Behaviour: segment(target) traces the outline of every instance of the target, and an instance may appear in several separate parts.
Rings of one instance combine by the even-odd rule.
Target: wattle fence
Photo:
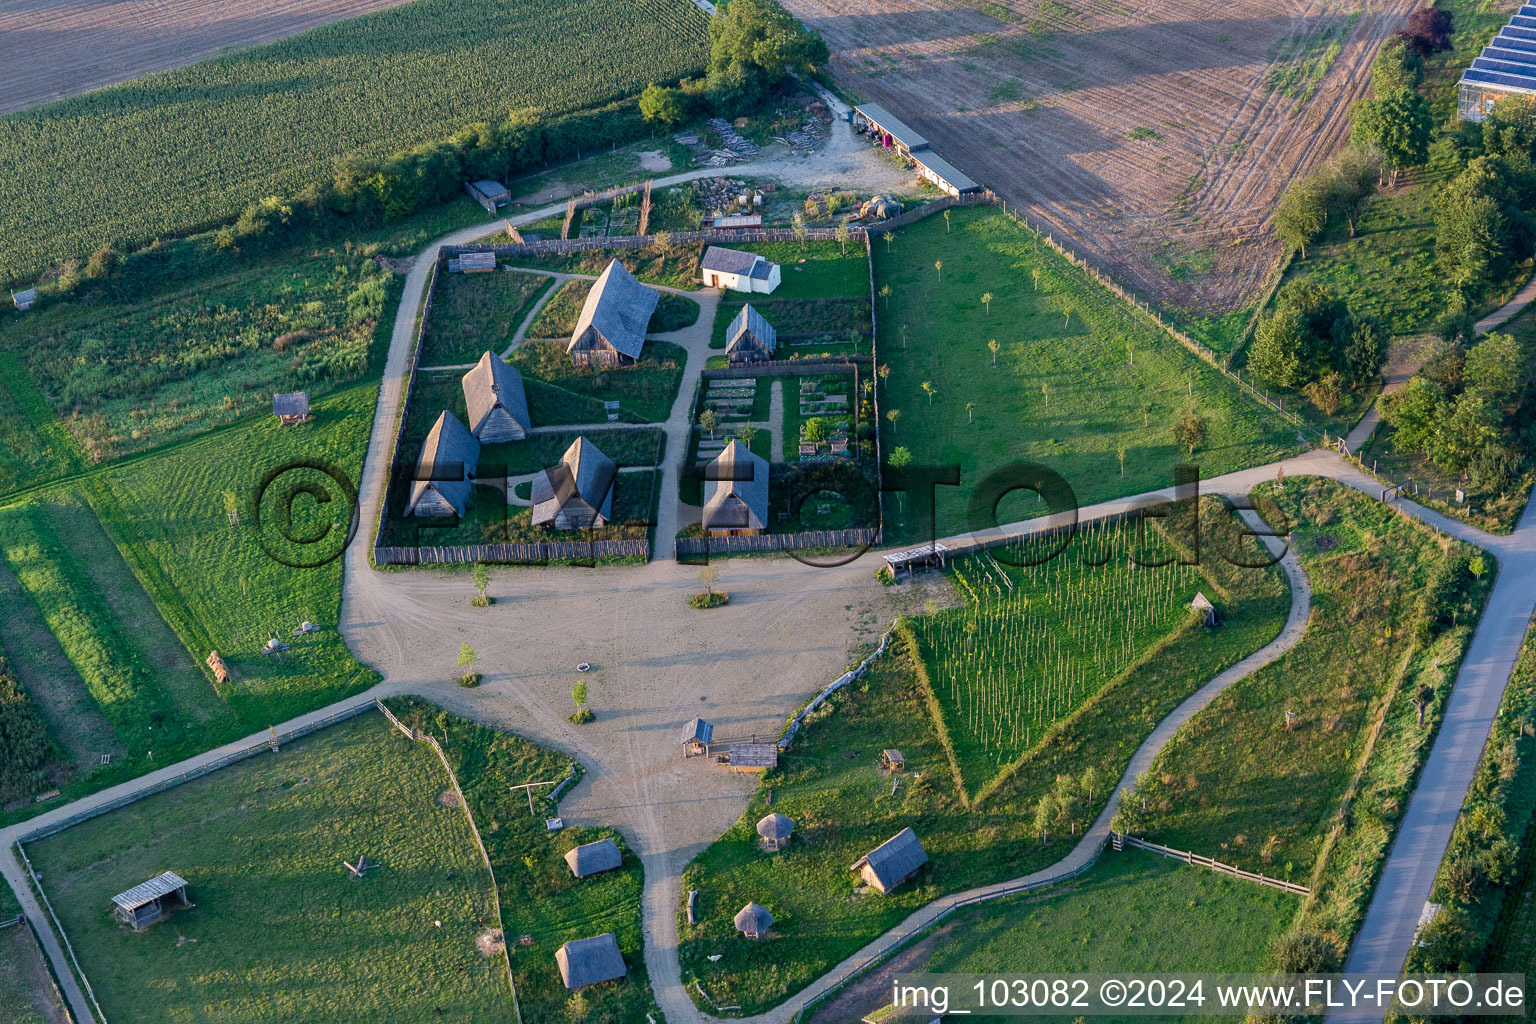
[[[712,555],[801,551],[847,547],[867,547],[875,543],[879,535],[879,528],[860,528],[831,531],[809,531],[791,534],[764,534],[741,536],[725,536],[678,538],[675,543],[675,554],[680,559]]]
[[[573,541],[418,547],[374,547],[375,565],[465,564],[479,562],[493,565],[538,565],[553,560],[582,560],[613,557],[646,559],[649,554],[648,542],[642,538],[614,540]]]

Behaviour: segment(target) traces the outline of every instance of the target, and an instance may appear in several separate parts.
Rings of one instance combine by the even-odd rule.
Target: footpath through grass
[[[899,640],[862,681],[839,692],[807,722],[740,820],[694,861],[684,873],[683,890],[698,890],[693,926],[678,909],[684,983],[700,982],[712,1000],[754,1014],[775,1005],[939,895],[1027,874],[1060,860],[1101,807],[1141,739],[1185,697],[1229,665],[1275,638],[1290,605],[1279,570],[1239,570],[1215,561],[1205,567],[1227,624],[1214,631],[1189,622],[1172,632],[1152,653],[1101,686],[1095,694],[971,796],[959,785],[923,666]],[[931,860],[916,878],[885,896],[862,890],[847,866],[904,827],[914,828]],[[768,908],[776,922],[769,942],[749,942],[734,931],[731,918],[750,899]],[[772,810],[790,816],[797,828],[790,847],[780,854],[761,850],[754,824]],[[907,770],[896,780],[878,768],[882,749],[901,749]],[[1036,806],[1045,797],[1062,798],[1043,838],[1035,825]],[[1228,513],[1216,502],[1207,511],[1210,534]],[[1239,548],[1252,555],[1250,539]]]
[[[913,466],[958,464],[961,485],[936,487],[938,536],[972,530],[966,503],[986,475],[1020,459],[1041,464],[1062,475],[1083,504],[1171,485],[1174,465],[1190,456],[1173,438],[1173,426],[1185,413],[1197,413],[1206,421],[1206,438],[1193,455],[1206,477],[1272,461],[1297,450],[1296,429],[1240,394],[1234,386],[995,207],[955,208],[949,226],[941,216],[922,220],[874,246],[876,285],[893,289],[879,307],[878,361],[891,369],[881,386],[882,450],[887,459],[897,446],[910,450]],[[924,540],[929,524],[917,522],[917,501],[886,501],[888,540]]]
[[[523,791],[512,791],[510,785],[564,779],[573,765],[569,758],[519,737],[467,721],[416,698],[392,698],[387,704],[400,719],[439,738],[479,826],[499,886],[504,930],[507,935],[522,1020],[544,1024],[617,1024],[643,1020],[648,1012],[659,1016],[648,982],[644,960],[640,904],[644,876],[640,862],[616,830],[605,828],[570,828],[550,833],[543,822],[558,809],[546,799],[550,788],[537,789],[531,814]],[[591,937],[613,931],[629,972],[625,980],[594,986],[574,994],[564,990],[554,953],[566,941]],[[570,848],[611,838],[624,854],[620,868],[583,879],[574,878],[563,858]]]
[[[443,1012],[456,1021],[506,1021],[514,1012],[504,959],[477,951],[477,938],[496,929],[490,881],[464,812],[441,795],[452,788],[435,753],[401,736],[378,714],[370,714],[121,809],[29,846],[27,850],[109,1020],[150,1024],[174,1019],[301,1024],[347,1020],[419,1023]],[[193,906],[137,934],[110,916],[112,896],[167,869],[184,877]],[[356,880],[342,864],[363,855],[379,868]]]
[[[1269,941],[1287,928],[1299,905],[1298,896],[1233,879],[1130,848],[1119,854],[1107,849],[1089,874],[1054,889],[988,902],[957,913],[877,973],[882,981],[893,971],[992,974],[1258,972],[1263,968]],[[813,1024],[831,1024],[852,1019],[890,1002],[889,987],[855,983],[848,993],[822,1006],[810,1019]],[[1018,1021],[1018,1017],[973,1016],[967,1019]],[[1204,1017],[1172,1018],[1199,1022]],[[1097,1018],[1101,1020],[1133,1020],[1138,1018]]]
[[[1228,689],[1176,736],[1135,793],[1127,797],[1122,825],[1134,834],[1313,887],[1309,913],[1346,945],[1358,922],[1437,725],[1493,576],[1493,560],[1453,540],[1445,552],[1436,533],[1396,511],[1328,479],[1307,477],[1262,486],[1254,495],[1276,503],[1275,528],[1292,528],[1291,540],[1311,581],[1313,606],[1306,634],[1286,655]],[[1413,699],[1426,686],[1433,694],[1422,727],[1417,724]]]

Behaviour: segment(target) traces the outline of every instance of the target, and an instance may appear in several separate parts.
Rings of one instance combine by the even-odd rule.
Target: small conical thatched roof
[[[744,934],[755,935],[766,933],[771,927],[774,921],[770,912],[764,907],[754,902],[750,902],[742,908],[734,918],[734,924],[738,931]]]
[[[792,820],[781,814],[774,812],[763,817],[757,824],[756,828],[758,833],[762,838],[775,841],[781,841],[790,837],[794,830],[794,824]]]

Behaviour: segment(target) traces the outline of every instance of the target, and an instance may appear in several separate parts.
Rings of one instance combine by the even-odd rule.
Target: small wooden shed
[[[619,868],[622,863],[622,854],[612,839],[604,839],[596,842],[576,846],[565,854],[564,859],[575,877],[581,878]]]
[[[882,768],[891,771],[900,771],[904,770],[904,758],[900,750],[892,748],[884,750],[882,754]]]
[[[685,726],[682,737],[683,753],[685,758],[699,754],[708,755],[713,732],[713,727],[711,723],[701,718],[695,718]]]
[[[25,290],[18,292],[12,292],[13,305],[20,311],[26,311],[30,309],[36,301],[38,291],[34,288]]]
[[[498,209],[507,206],[510,201],[510,194],[507,188],[499,182],[492,180],[481,180],[473,182],[466,182],[464,186],[466,193],[475,201],[493,215]]]
[[[750,365],[771,360],[777,347],[776,331],[755,308],[747,303],[728,326],[726,351],[729,365],[734,366]]]
[[[754,902],[749,902],[734,916],[734,923],[737,930],[749,939],[765,939],[774,922],[773,916],[766,908]]]
[[[1202,614],[1203,624],[1208,627],[1214,627],[1220,624],[1219,614],[1211,601],[1201,591],[1197,593],[1190,606],[1192,610]]]
[[[794,822],[784,815],[774,812],[763,817],[757,822],[756,830],[769,850],[778,851],[789,845],[794,829]]]
[[[587,986],[625,978],[627,971],[614,934],[610,932],[585,939],[566,942],[556,951],[556,959],[567,990],[576,990]]]
[[[307,392],[296,392],[292,393],[278,393],[273,395],[273,412],[283,427],[305,423],[309,417],[309,397]]]
[[[853,864],[850,869],[859,872],[864,881],[881,894],[887,893],[915,875],[928,860],[926,853],[914,831],[909,826]]]
[[[727,755],[727,763],[733,771],[744,771],[761,772],[776,768],[779,750],[775,743],[739,743],[730,745]]]
[[[143,883],[113,897],[114,908],[113,913],[116,918],[138,931],[157,921],[170,909],[192,906],[186,895],[187,882],[174,872],[167,871]]]

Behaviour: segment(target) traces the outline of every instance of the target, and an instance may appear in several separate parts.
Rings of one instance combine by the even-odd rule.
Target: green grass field
[[[329,178],[334,156],[353,152],[376,156],[443,138],[465,124],[502,119],[510,109],[539,108],[552,117],[635,95],[651,81],[673,81],[702,70],[707,52],[706,16],[685,0],[649,0],[637,6],[602,1],[558,8],[528,0],[427,0],[325,26],[305,34],[0,118],[0,160],[8,167],[0,192],[10,229],[0,244],[0,266],[22,276],[66,256],[84,256],[100,244],[134,245],[231,218],[251,201]],[[102,202],[99,183],[110,180],[127,202]]]
[[[697,890],[697,926],[679,925],[684,982],[699,981],[717,1004],[740,1004],[748,1015],[774,1005],[938,895],[1026,874],[1056,861],[1077,841],[1066,821],[1042,843],[1033,823],[1035,805],[1065,775],[1078,777],[1091,766],[1097,775],[1092,792],[1082,794],[1074,822],[1078,831],[1098,810],[1141,739],[1183,698],[1228,665],[1273,639],[1283,624],[1288,604],[1284,582],[1272,571],[1241,570],[1212,561],[1210,583],[1228,618],[1215,632],[1190,624],[1172,634],[1155,657],[1143,660],[1103,686],[1069,718],[969,798],[957,784],[927,682],[899,641],[864,680],[845,689],[814,714],[740,820],[687,868],[683,888]],[[907,825],[916,830],[931,860],[916,879],[885,897],[858,893],[847,865]],[[781,939],[765,947],[737,937],[730,918],[750,899],[771,910]],[[770,791],[773,809],[796,821],[796,836],[787,852],[769,855],[758,848],[755,823],[767,810]],[[908,773],[893,796],[890,777],[877,767],[882,749],[901,749]],[[1214,503],[1205,510],[1211,536],[1228,514]]]
[[[1207,441],[1194,455],[1206,477],[1273,460],[1297,449],[1295,430],[1239,394],[1235,387],[1073,267],[1036,237],[992,207],[953,210],[951,231],[942,217],[931,217],[897,233],[890,249],[878,242],[874,248],[876,284],[893,288],[888,310],[879,310],[878,361],[891,369],[881,386],[882,450],[886,457],[898,446],[910,449],[914,465],[959,464],[961,486],[937,488],[937,534],[942,537],[971,529],[965,503],[985,476],[1017,459],[1039,463],[1064,476],[1082,504],[1171,485],[1174,465],[1189,458],[1172,437],[1173,424],[1187,411],[1197,411],[1208,423]],[[928,524],[914,521],[915,502],[886,500],[888,539],[912,540],[928,536]],[[920,388],[925,380],[935,389],[931,397]],[[998,340],[996,363],[987,343]],[[989,314],[980,296],[992,293]],[[1126,449],[1123,473],[1116,453]]]
[[[46,891],[109,1019],[119,1022],[216,1019],[229,1022],[426,1021],[442,1012],[464,1021],[505,1021],[513,1012],[504,958],[479,954],[476,938],[495,929],[492,886],[464,812],[439,800],[451,783],[431,749],[397,734],[379,714],[370,714],[152,797],[28,846],[28,854],[45,880]],[[136,934],[110,917],[111,896],[167,869],[185,877],[193,907]],[[342,863],[364,855],[379,868],[362,880],[351,878]]]
[[[510,345],[517,328],[552,281],[547,276],[507,272],[488,274],[440,273],[431,313],[424,331],[418,361],[422,366],[453,365],[477,362],[485,350],[499,355]]]
[[[1255,495],[1274,498],[1311,582],[1313,607],[1307,631],[1295,648],[1217,697],[1165,750],[1128,806],[1139,812],[1129,824],[1147,838],[1320,889],[1316,912],[1323,924],[1347,939],[1357,920],[1430,741],[1492,577],[1490,560],[1456,623],[1424,643],[1415,638],[1415,602],[1434,563],[1443,557],[1435,533],[1365,496],[1319,477],[1285,480],[1283,492],[1266,483]],[[1426,684],[1438,694],[1421,729],[1407,697]],[[1287,729],[1285,711],[1296,716]]]
[[[523,373],[524,377],[550,384],[569,392],[600,401],[618,401],[626,419],[634,418],[644,422],[665,422],[676,398],[686,363],[686,351],[677,345],[653,339],[646,341],[641,359],[634,365],[607,369],[575,368],[565,350],[566,342],[539,341],[523,343],[508,361]]]
[[[405,722],[432,732],[442,743],[480,828],[500,889],[504,931],[507,936],[522,1019],[531,1023],[574,1024],[642,1021],[647,1012],[655,1012],[643,958],[640,901],[644,875],[639,861],[616,830],[604,828],[569,828],[553,833],[546,830],[543,818],[555,810],[546,799],[535,798],[536,814],[530,815],[523,792],[508,789],[523,782],[565,778],[569,770],[569,758],[516,736],[472,723],[413,698],[396,698],[388,704]],[[615,934],[629,973],[625,981],[594,986],[574,996],[563,988],[554,956],[561,943],[610,931]],[[562,857],[576,845],[611,838],[625,855],[620,869],[579,880],[573,878]],[[532,945],[521,945],[523,934],[532,937]]]
[[[1269,940],[1285,930],[1298,907],[1299,897],[1240,881],[1129,848],[1121,854],[1106,850],[1095,867],[1083,878],[1038,893],[992,901],[956,914],[900,958],[906,972],[1005,974],[1257,972],[1263,968]],[[871,991],[869,1007],[846,998],[827,1004],[810,1018],[812,1024],[831,1024],[882,1005]],[[967,1019],[1016,1021],[1022,1018],[972,1015]],[[1136,1019],[1100,1017],[1100,1021]]]
[[[0,351],[0,494],[84,467],[87,460],[75,439],[54,414],[45,397],[28,379],[22,360],[10,351]]]

